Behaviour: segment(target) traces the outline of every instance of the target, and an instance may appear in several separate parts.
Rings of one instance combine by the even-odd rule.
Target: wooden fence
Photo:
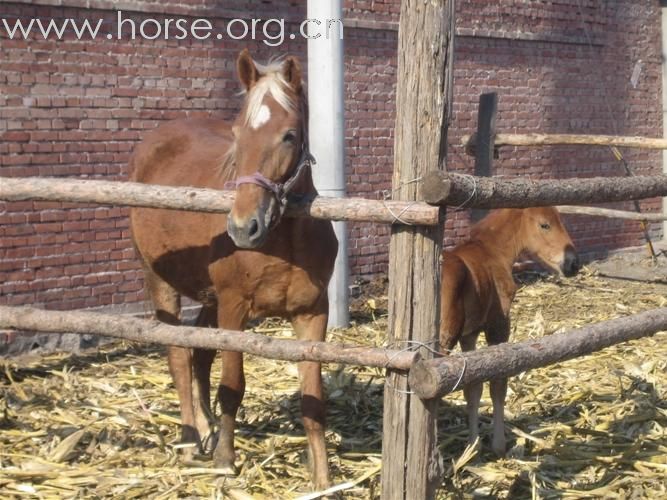
[[[392,224],[389,306],[390,310],[389,345],[437,342],[439,315],[439,267],[445,206],[480,208],[593,203],[667,196],[667,176],[604,178],[550,181],[508,180],[444,173],[447,117],[451,106],[454,0],[427,2],[404,0],[401,4],[401,30],[399,38],[398,114],[393,185],[399,201],[317,198],[289,206],[288,216],[385,223]],[[325,343],[281,340],[240,332],[166,325],[153,321],[83,312],[61,312],[2,306],[0,310],[0,328],[44,332],[91,333],[145,342],[245,352],[276,359],[369,365],[387,368],[384,403],[382,496],[386,499],[432,498],[441,482],[442,465],[437,448],[436,414],[439,396],[454,388],[453,377],[460,377],[463,384],[516,373],[596,351],[619,342],[651,335],[667,328],[667,307],[520,344],[507,344],[447,358],[432,359],[433,352],[346,346]],[[0,178],[0,200],[39,200],[111,204],[218,213],[229,213],[234,199],[234,192],[89,180],[17,178]],[[656,143],[639,138],[613,138],[615,144],[654,148]]]

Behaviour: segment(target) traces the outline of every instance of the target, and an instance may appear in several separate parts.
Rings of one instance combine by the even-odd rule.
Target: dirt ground
[[[300,498],[309,491],[304,435],[300,417],[296,366],[289,363],[246,357],[247,391],[240,414],[236,437],[240,476],[231,479],[217,474],[208,455],[184,465],[178,457],[179,407],[161,347],[116,343],[74,356],[60,353],[0,361],[0,498]],[[510,380],[506,410],[507,458],[497,459],[489,448],[491,404],[486,388],[482,400],[482,447],[478,450],[468,449],[465,404],[460,391],[443,398],[439,415],[439,445],[447,470],[439,498],[667,498],[667,337],[667,333],[619,345],[589,356],[524,373]],[[563,279],[530,273],[520,276],[521,285],[513,308],[512,341],[525,340],[667,305],[666,258],[663,254],[654,268],[642,252],[586,266],[575,279]],[[327,440],[333,483],[341,487],[339,497],[372,499],[379,497],[383,385],[383,370],[332,365],[324,366],[324,378],[329,402]],[[360,286],[360,295],[353,299],[351,328],[329,332],[329,342],[382,346],[386,340],[387,312],[386,281],[380,280]],[[283,322],[267,321],[254,330],[269,335],[290,339],[294,332]]]
[[[642,281],[660,284],[667,284],[667,242],[653,244],[656,255],[656,259],[652,258],[646,246],[632,251],[620,252],[604,260],[594,262],[590,264],[591,269],[597,270],[600,276],[619,280]]]

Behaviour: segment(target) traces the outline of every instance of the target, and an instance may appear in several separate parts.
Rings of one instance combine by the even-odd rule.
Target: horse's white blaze
[[[267,105],[262,105],[256,114],[253,118],[250,126],[254,129],[258,129],[270,120],[271,116],[271,111]]]

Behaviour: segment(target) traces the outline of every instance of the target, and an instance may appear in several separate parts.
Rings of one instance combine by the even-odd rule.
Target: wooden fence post
[[[479,101],[478,118],[476,138],[475,158],[474,175],[480,177],[490,177],[492,174],[492,168],[495,150],[496,121],[498,102],[498,94],[494,92],[480,95]],[[480,209],[473,209],[471,216],[473,223],[481,220],[486,214],[488,210]]]
[[[393,185],[395,198],[406,201],[421,200],[422,183],[418,180],[430,170],[444,168],[451,100],[454,21],[454,0],[404,0],[401,4],[398,62],[397,107]],[[382,495],[384,499],[418,499],[433,498],[442,478],[442,461],[437,448],[436,423],[438,400],[425,401],[410,393],[405,374],[388,369],[384,396]],[[392,227],[389,274],[389,344],[397,349],[414,348],[424,344],[430,348],[437,347],[440,300],[439,264],[443,237],[443,223],[436,227]],[[428,349],[418,348],[424,358],[433,357]]]

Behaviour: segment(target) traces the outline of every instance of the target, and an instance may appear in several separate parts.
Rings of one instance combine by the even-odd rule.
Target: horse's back
[[[169,121],[148,133],[135,149],[130,161],[131,172],[130,177],[132,181],[159,185],[205,187],[222,187],[225,180],[222,165],[233,139],[230,126],[222,120],[198,118]]]

